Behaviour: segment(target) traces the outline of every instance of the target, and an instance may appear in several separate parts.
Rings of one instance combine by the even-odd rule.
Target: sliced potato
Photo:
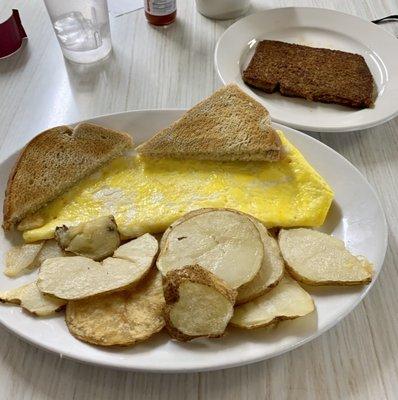
[[[186,216],[176,222],[166,235],[167,237],[163,243],[157,263],[158,268],[164,275],[172,270],[181,268],[187,265],[199,264],[222,279],[232,288],[236,288],[252,280],[259,270],[262,262],[264,251],[259,231],[247,215],[232,210],[221,209],[200,213],[189,218]]]
[[[163,310],[165,302],[163,294],[161,274],[154,268],[143,281],[136,288],[95,298],[68,302],[66,310],[66,322],[70,332],[77,338],[86,342],[98,345],[107,346],[119,345],[126,346],[145,340],[162,329],[164,325]]]
[[[238,288],[238,295],[236,301],[237,304],[242,304],[252,300],[264,294],[277,285],[282,278],[284,273],[284,262],[279,250],[279,247],[276,240],[268,234],[267,229],[259,221],[252,217],[253,224],[254,222],[257,227],[261,236],[264,248],[264,257],[259,271],[251,281]]]
[[[115,257],[111,257],[106,259],[101,263],[88,258],[79,256],[55,258],[48,259],[42,263],[39,273],[38,286],[42,292],[54,295],[59,298],[70,300],[75,300],[119,290],[123,290],[136,283],[149,271],[154,262],[158,249],[158,243],[155,238],[148,234],[142,236],[123,245],[120,251],[126,254],[130,254],[130,260]]]
[[[67,256],[66,255],[66,254],[60,247],[57,242],[53,239],[50,240],[46,240],[43,245],[43,246],[40,251],[37,258],[37,263],[39,267],[45,260],[46,260],[50,258]]]
[[[7,252],[6,259],[6,266],[4,274],[10,277],[15,277],[22,273],[27,269],[33,269],[38,265],[37,260],[39,253],[43,246],[43,242],[38,243],[26,244],[20,246],[13,247]]]
[[[61,248],[72,253],[97,260],[101,260],[108,256],[112,255],[115,250],[120,246],[120,237],[115,220],[113,216],[103,216],[96,219],[69,228],[64,225],[55,229],[55,238],[58,242]]]
[[[349,285],[366,284],[371,282],[373,269],[372,264],[364,258],[353,256],[345,247],[344,243],[340,240],[324,233],[309,229],[299,228],[300,229],[281,230],[278,237],[279,245],[288,270],[294,278],[302,282],[312,285]]]
[[[46,316],[52,314],[57,311],[65,305],[66,301],[57,298],[50,295],[43,294],[38,288],[36,282],[31,282],[31,283],[0,293],[0,301],[18,304],[23,308],[30,312],[39,316]]]
[[[165,315],[166,327],[171,337],[181,341],[187,341],[199,337],[218,337],[222,336],[229,321],[233,313],[233,307],[236,295],[236,291],[230,288],[220,279],[215,275],[198,265],[194,265],[171,271],[167,274],[164,280],[164,294],[166,302]]]
[[[161,251],[164,246],[167,238],[169,234],[173,228],[181,223],[186,221],[191,218],[195,216],[203,214],[208,212],[220,210],[216,208],[201,208],[189,212],[187,213],[177,220],[170,225],[163,234],[159,245]]]
[[[278,321],[288,319],[292,319],[309,314],[315,309],[313,300],[309,294],[296,282],[288,276],[284,276],[278,285],[262,296],[258,297],[252,301],[235,308],[230,324],[241,328],[250,329],[266,326]]]
[[[59,247],[55,240],[48,240],[43,242],[30,244],[25,244],[21,246],[16,246],[9,250],[6,257],[6,268],[4,272],[6,276],[14,277],[32,270],[40,266],[43,261],[49,258],[65,256],[65,252]]]
[[[236,301],[237,304],[242,304],[251,300],[265,293],[272,288],[277,285],[280,280],[283,276],[284,270],[284,262],[279,250],[279,246],[273,236],[269,235],[267,229],[260,221],[253,217],[243,213],[240,214],[246,215],[255,225],[259,232],[264,248],[264,259],[258,272],[252,280],[238,288],[238,295]],[[197,215],[217,210],[214,208],[205,208],[192,211],[183,216],[181,219],[173,223],[164,233],[160,242],[160,250],[164,247],[168,236],[170,232],[176,225]]]
[[[148,259],[148,258],[152,258],[157,254],[158,248],[158,242],[154,237],[149,234],[146,234],[134,240],[132,240],[124,244],[117,248],[113,255],[113,258],[123,259],[130,262],[146,264]],[[145,246],[141,245],[146,242]]]

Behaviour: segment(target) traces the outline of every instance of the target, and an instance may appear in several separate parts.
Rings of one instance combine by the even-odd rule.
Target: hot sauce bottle
[[[177,14],[176,5],[176,0],[144,0],[145,8],[145,14],[147,19],[149,23],[159,26],[171,24],[176,18],[176,12]]]

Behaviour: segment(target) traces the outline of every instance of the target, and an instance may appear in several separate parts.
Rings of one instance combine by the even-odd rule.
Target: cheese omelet
[[[151,233],[162,232],[174,221],[191,210],[206,207],[225,207],[235,209],[255,216],[268,227],[277,227],[318,226],[323,224],[333,198],[333,192],[327,183],[308,163],[301,154],[284,136],[282,132],[278,132],[284,145],[285,155],[283,159],[277,162],[222,162],[164,159],[143,159],[136,155],[131,155],[117,158],[36,213],[44,222],[43,226],[23,232],[23,236],[26,242],[32,242],[53,237],[55,228],[62,225],[72,226],[105,215],[114,215],[121,235],[127,239],[147,232]]]

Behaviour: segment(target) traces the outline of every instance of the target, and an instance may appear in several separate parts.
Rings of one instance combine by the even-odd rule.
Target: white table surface
[[[340,324],[309,344],[282,356],[253,365],[216,372],[187,374],[151,374],[123,372],[76,363],[45,352],[25,343],[0,327],[0,399],[163,399],[168,400],[191,399],[290,399],[398,399],[398,393],[398,231],[398,118],[381,126],[351,134],[327,134],[315,135],[347,158],[363,172],[381,197],[390,229],[389,246],[383,271],[367,298]],[[0,60],[0,162],[40,131],[51,126],[104,114],[134,109],[189,107],[221,86],[213,66],[213,50],[218,37],[233,21],[214,21],[204,18],[195,11],[193,0],[178,0],[178,21],[167,29],[148,26],[141,10],[111,20],[114,53],[108,61],[94,67],[83,67],[65,63],[41,0],[1,0],[0,13],[10,7],[19,9],[29,40],[28,45],[18,54],[6,60]],[[256,0],[250,12],[281,6],[314,6],[336,9],[370,19],[398,13],[397,0],[316,0],[310,1]],[[383,28],[398,35],[398,24],[384,24]]]

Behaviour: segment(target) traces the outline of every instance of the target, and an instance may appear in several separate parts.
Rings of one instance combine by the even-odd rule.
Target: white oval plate
[[[315,300],[317,312],[307,317],[281,323],[276,329],[262,329],[251,331],[232,329],[226,337],[215,340],[202,340],[184,344],[170,341],[165,333],[157,335],[148,341],[130,348],[106,349],[83,343],[69,334],[62,315],[46,318],[35,318],[14,305],[0,305],[0,322],[20,337],[40,347],[80,361],[123,369],[162,372],[187,372],[225,368],[254,362],[270,358],[293,349],[315,338],[333,326],[352,310],[366,294],[376,279],[382,266],[387,244],[387,228],[383,211],[375,193],[357,169],[336,152],[320,142],[298,131],[275,124],[276,128],[282,129],[290,141],[297,146],[307,159],[331,185],[335,192],[335,201],[323,229],[343,239],[354,254],[362,254],[374,263],[376,275],[371,285],[362,287],[344,287],[314,288],[309,290]],[[131,132],[137,145],[148,139],[158,130],[168,125],[182,114],[183,110],[151,110],[145,111],[134,111],[95,118],[89,121],[120,130]],[[0,164],[0,192],[4,193],[7,177],[16,158],[15,153]],[[0,291],[35,279],[35,273],[16,279],[9,279],[0,272]],[[1,229],[0,238],[0,249],[2,264],[5,253],[11,244]]]
[[[250,15],[236,22],[223,33],[215,48],[215,66],[223,83],[236,82],[241,88],[261,102],[269,111],[274,121],[299,129],[310,131],[325,131],[333,132],[358,130],[371,127],[385,122],[398,114],[398,40],[373,23],[354,16],[331,10],[316,8],[292,7],[273,9]],[[312,46],[334,49],[361,54],[365,59],[376,82],[378,95],[374,108],[359,110],[337,105],[307,101],[303,99],[284,97],[278,93],[268,94],[248,86],[242,80],[241,73],[246,67],[252,56],[257,42],[264,39],[275,40]]]

